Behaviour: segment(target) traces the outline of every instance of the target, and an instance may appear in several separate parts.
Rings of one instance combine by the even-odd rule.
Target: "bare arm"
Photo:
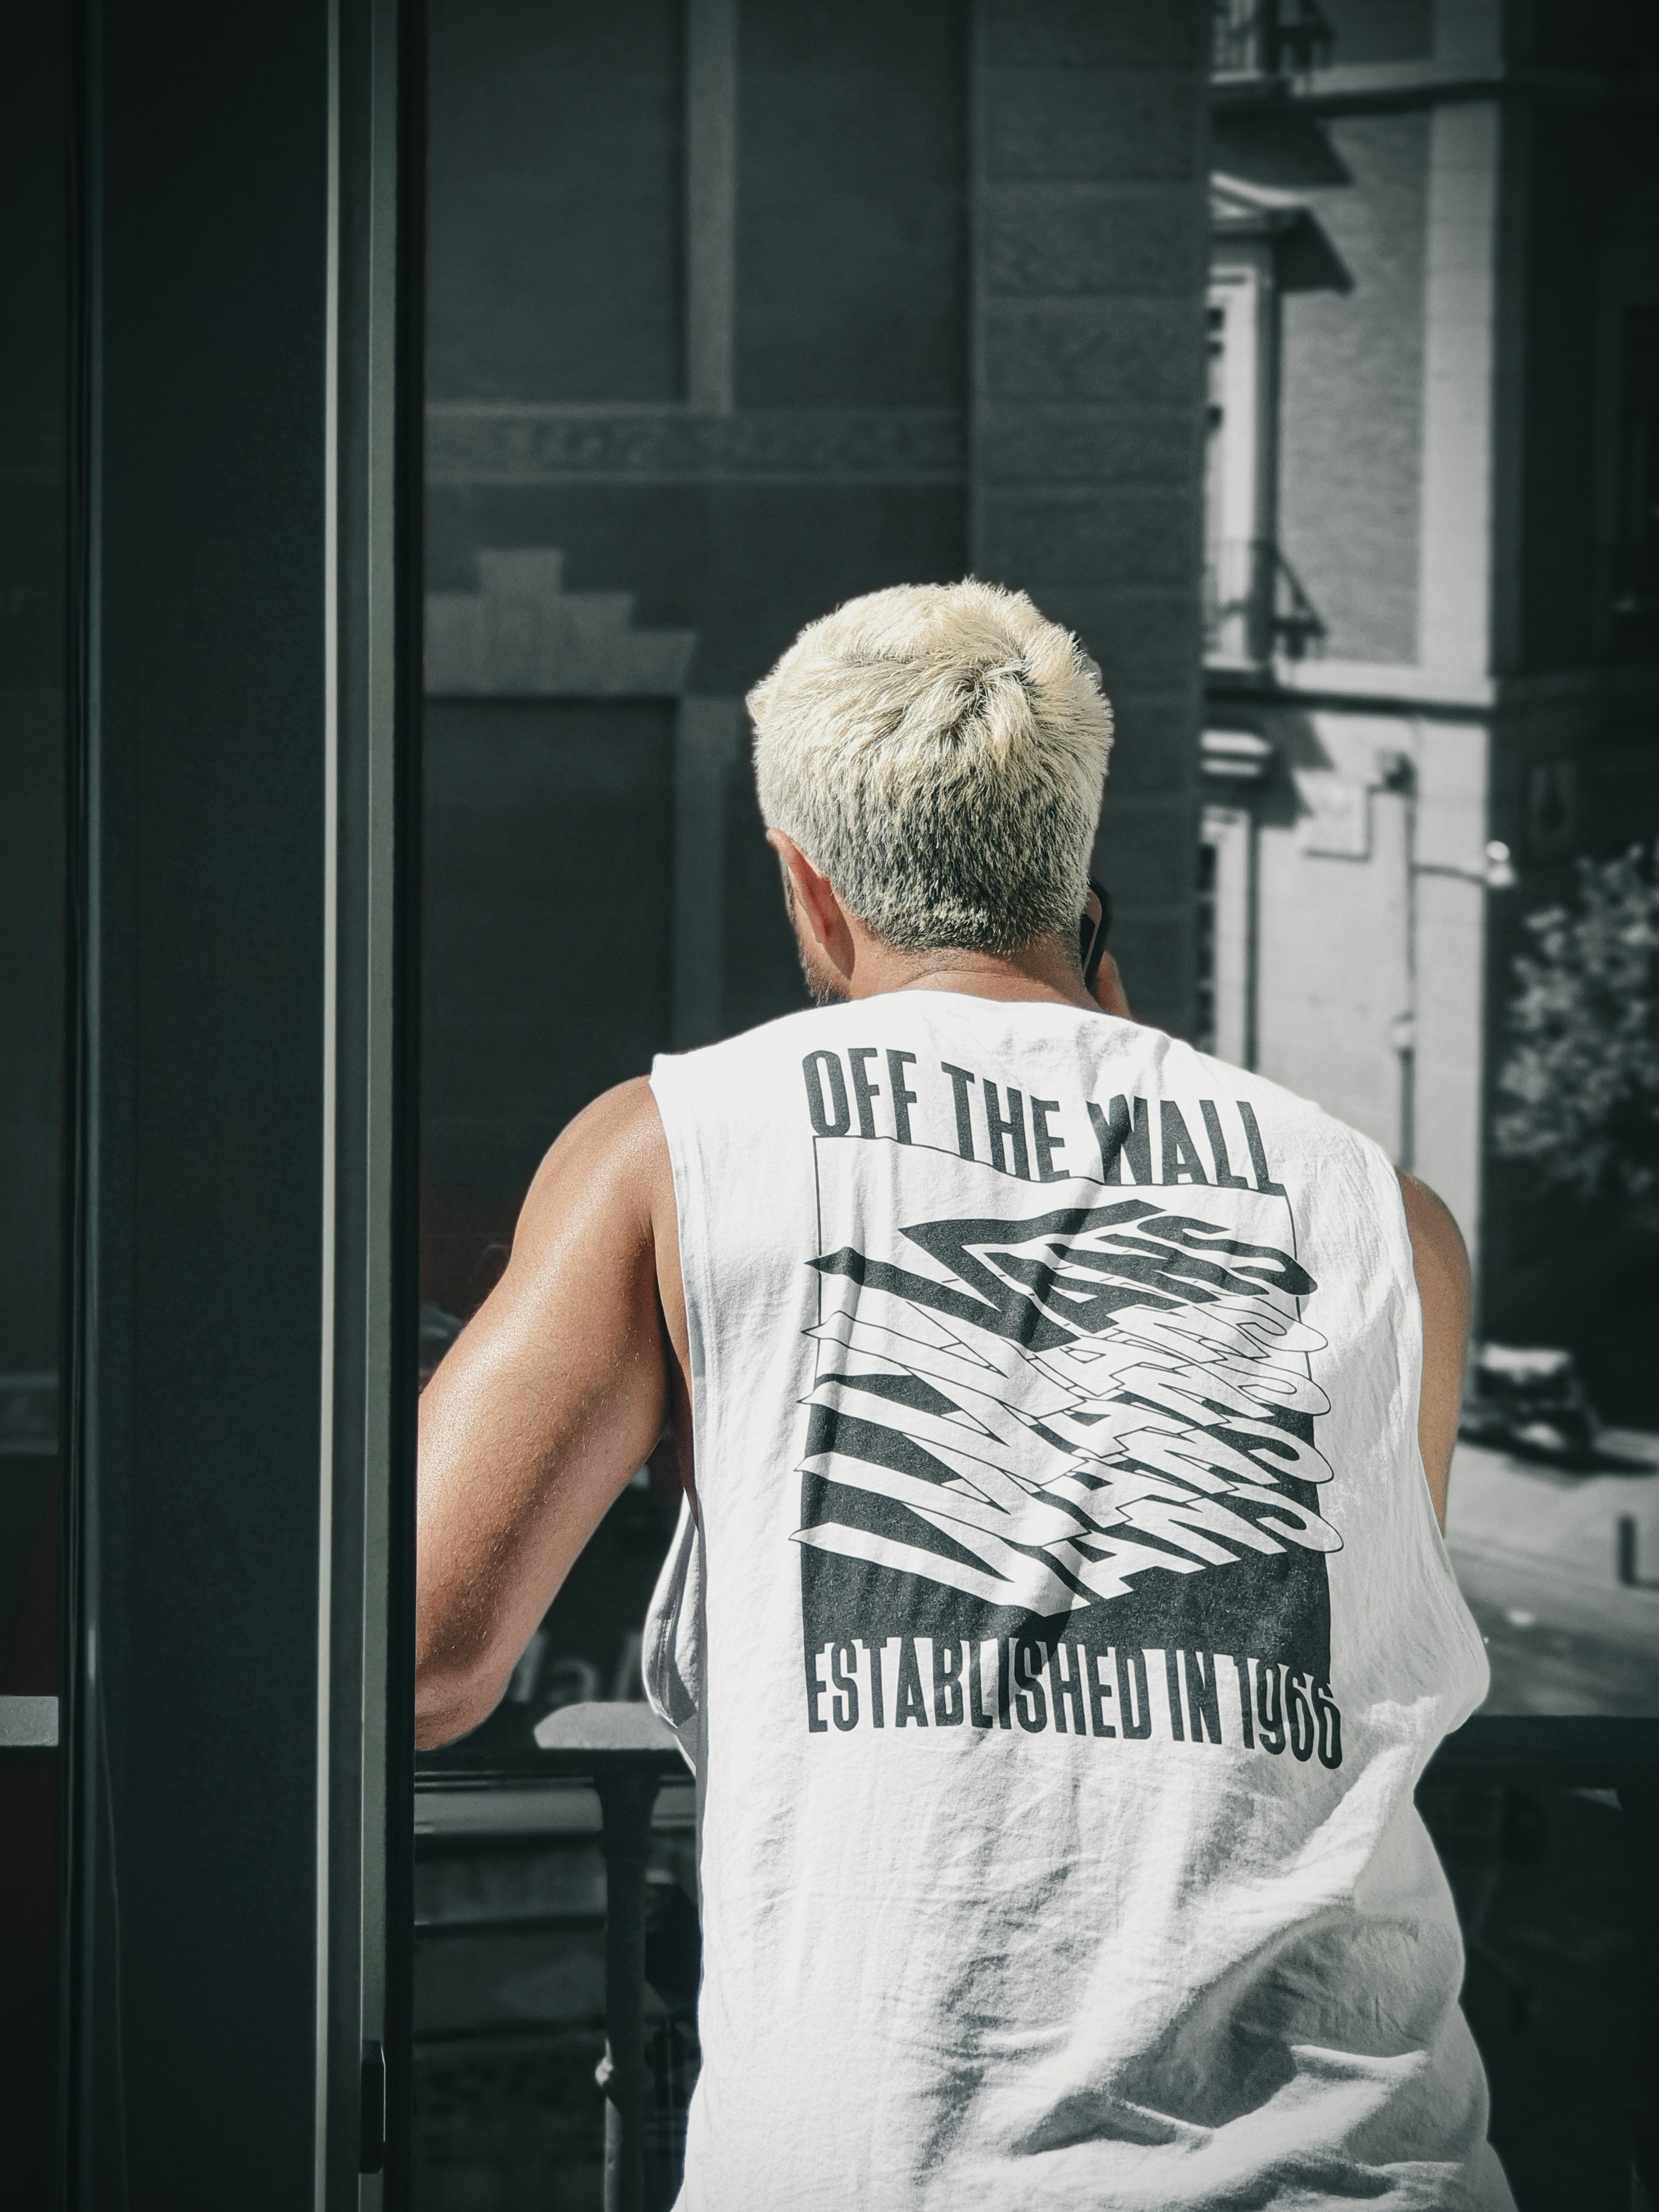
[[[426,1747],[466,1732],[492,1711],[522,1650],[606,1509],[656,1445],[671,1399],[684,1401],[685,1329],[667,1148],[648,1085],[640,1080],[606,1095],[568,1127],[543,1162],[523,1206],[507,1272],[428,1384],[421,1406],[417,1522],[416,1743]]]
[[[1423,1354],[1419,1425],[1420,1449],[1437,1518],[1443,1531],[1450,1468],[1461,1407],[1470,1316],[1470,1270],[1467,1251],[1457,1224],[1441,1200],[1414,1176],[1398,1170],[1423,1316]]]

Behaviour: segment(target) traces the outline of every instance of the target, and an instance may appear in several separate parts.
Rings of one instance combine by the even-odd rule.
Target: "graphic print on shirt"
[[[1030,1147],[1001,1165],[875,1135],[815,1135],[818,1211],[813,1358],[801,1462],[800,1553],[810,1727],[945,1725],[959,1718],[1087,1733],[1217,1741],[1231,1741],[1340,1759],[1340,1723],[1330,1692],[1327,1557],[1342,1540],[1322,1505],[1332,1471],[1316,1445],[1316,1423],[1329,1405],[1314,1372],[1324,1340],[1300,1316],[1315,1281],[1298,1261],[1287,1196],[1266,1174],[1210,1183],[1179,1108],[1163,1101],[1163,1168],[1182,1180],[1152,1185],[1149,1141],[1135,1182],[1121,1158],[1146,1103],[1115,1100],[1101,1167],[1123,1179],[1066,1175],[1048,1191],[1029,1180]],[[1203,1101],[1204,1120],[1223,1145],[1218,1107]]]

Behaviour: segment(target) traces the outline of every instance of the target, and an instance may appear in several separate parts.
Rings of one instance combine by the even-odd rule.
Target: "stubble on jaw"
[[[817,1008],[849,1002],[849,994],[842,980],[835,970],[815,958],[797,914],[793,885],[786,868],[783,872],[783,885],[787,914],[796,943],[798,957],[809,996]]]
[[[801,966],[808,991],[815,1006],[821,1008],[849,1002],[849,994],[837,978],[834,982],[827,977],[815,975],[804,951],[801,955]]]
[[[807,990],[814,1006],[820,1008],[848,1002],[849,995],[842,980],[836,971],[816,957],[797,922],[795,928],[798,957]]]

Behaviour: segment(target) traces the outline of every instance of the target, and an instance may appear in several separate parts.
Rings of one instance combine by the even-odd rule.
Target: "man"
[[[550,1150],[526,1201],[506,1276],[436,1374],[422,1403],[419,1740],[441,1742],[482,1720],[576,1555],[672,1413],[690,1499],[647,1635],[647,1679],[697,1766],[705,1966],[683,2206],[717,2210],[1310,2206],[1376,2198],[1404,2207],[1510,2205],[1486,2135],[1486,2085],[1456,2001],[1462,1958],[1448,1891],[1411,1796],[1429,1753],[1485,1694],[1486,1663],[1440,1539],[1467,1327],[1468,1268],[1456,1228],[1434,1197],[1316,1107],[1133,1021],[1110,966],[1095,999],[1083,987],[1077,936],[1112,727],[1092,662],[1022,596],[973,582],[876,592],[809,628],[750,697],[759,792],[817,1008],[656,1067],[580,1115]]]

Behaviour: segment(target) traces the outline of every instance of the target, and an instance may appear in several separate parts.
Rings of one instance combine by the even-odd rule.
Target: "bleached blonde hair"
[[[760,809],[768,825],[787,833],[874,934],[902,951],[963,947],[1005,954],[1050,933],[1074,931],[1081,915],[1113,729],[1112,710],[1083,647],[1020,592],[970,579],[949,585],[898,586],[852,600],[806,628],[749,696]]]

